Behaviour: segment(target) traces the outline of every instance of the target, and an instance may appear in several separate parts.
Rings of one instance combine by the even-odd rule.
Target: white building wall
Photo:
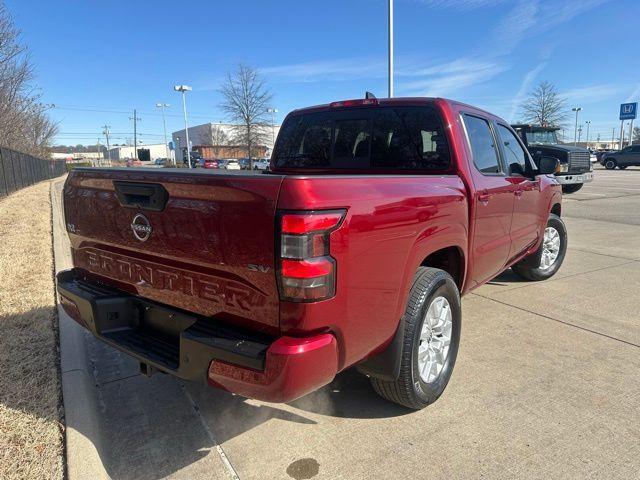
[[[109,150],[111,160],[122,160],[135,158],[134,150],[134,146],[119,146],[113,147]],[[159,158],[166,158],[167,154],[167,150],[164,143],[160,144],[142,145],[137,146],[138,149],[149,149],[150,151],[151,160],[153,161]],[[169,152],[171,156],[171,151],[169,151]]]
[[[192,147],[200,145],[216,145],[212,138],[212,131],[215,129],[220,129],[225,133],[228,138],[233,138],[235,125],[220,123],[208,123],[204,124],[189,127],[189,141]],[[176,160],[179,162],[183,161],[182,150],[186,145],[186,139],[185,130],[183,129],[172,133],[172,140],[174,145]],[[273,141],[277,136],[281,125],[275,125],[273,128],[270,126],[265,127],[266,139],[265,143],[268,149],[269,156],[273,146]],[[235,145],[232,141],[224,143],[228,145]]]

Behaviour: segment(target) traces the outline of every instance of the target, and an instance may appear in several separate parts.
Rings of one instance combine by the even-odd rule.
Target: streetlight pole
[[[182,93],[182,97],[184,120],[185,128],[186,146],[187,160],[188,164],[188,168],[192,168],[191,162],[190,149],[189,137],[188,128],[187,114],[186,105],[186,92],[192,90],[192,88],[188,86],[184,85],[174,85],[174,91],[178,91]]]
[[[586,147],[588,150],[589,146],[589,132],[591,121],[585,121],[586,126],[587,124],[586,139]]]
[[[107,157],[108,161],[110,167],[111,165],[110,149],[109,136],[110,132],[109,131],[110,126],[108,125],[104,125],[103,128],[104,128],[103,133],[104,134],[106,138],[107,150]]]
[[[271,113],[272,125],[272,152],[275,145],[275,114],[278,113],[278,109],[274,108],[268,108],[266,112]]]
[[[162,113],[163,127],[164,135],[164,139],[166,155],[167,160],[171,159],[170,158],[169,149],[167,139],[166,123],[165,116],[165,108],[171,107],[170,106],[170,105],[166,103],[156,103],[156,107],[161,108]],[[174,161],[174,166],[176,166],[175,163],[175,158]]]
[[[580,125],[578,129],[578,143],[580,142],[582,130],[582,125]]]
[[[393,30],[394,18],[393,19],[394,9],[393,0],[388,0],[388,97],[391,98],[394,96],[394,34]]]
[[[576,115],[575,118],[574,137],[574,145],[575,147],[577,143],[577,139],[578,119],[578,112],[583,108],[579,107],[575,107],[571,109],[574,111]]]

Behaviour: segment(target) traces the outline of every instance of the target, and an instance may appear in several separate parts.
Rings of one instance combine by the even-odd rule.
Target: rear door
[[[278,195],[283,176],[218,174],[205,171],[192,172],[160,169],[86,169],[72,172],[65,186],[65,220],[71,241],[74,264],[96,279],[134,294],[192,312],[267,331],[275,331],[278,327],[278,297],[275,273],[275,212]]]
[[[505,264],[511,248],[510,233],[514,204],[515,185],[508,178],[500,158],[496,134],[492,122],[474,114],[462,114],[462,116],[472,160],[470,168],[475,188],[473,203],[473,212],[475,223],[472,243],[471,280],[476,284],[492,278],[501,271]]]

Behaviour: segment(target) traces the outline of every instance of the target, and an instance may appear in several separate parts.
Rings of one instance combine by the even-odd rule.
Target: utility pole
[[[129,117],[130,120],[133,120],[134,132],[134,160],[138,160],[137,143],[137,122],[142,120],[141,119],[137,117],[137,112],[135,108],[133,112],[133,117]]]
[[[107,157],[109,164],[110,167],[111,165],[110,149],[109,136],[110,132],[109,131],[110,126],[109,125],[105,125],[101,128],[103,128],[103,134],[104,134],[106,138],[107,152]]]
[[[624,122],[625,121],[621,120],[620,133],[619,150],[622,150],[624,142]]]
[[[575,118],[574,137],[574,146],[576,146],[577,138],[578,118],[578,112],[583,108],[579,107],[575,107],[571,109],[574,111],[576,115]]]
[[[587,124],[586,139],[586,147],[588,150],[589,146],[589,130],[591,122],[592,121],[585,121],[586,126]]]
[[[164,140],[166,152],[166,157],[168,161],[170,158],[169,149],[167,139],[166,123],[165,116],[165,108],[171,107],[170,106],[170,105],[166,103],[156,103],[156,107],[161,108],[162,114],[163,125],[164,135]],[[175,163],[175,158],[174,161],[174,166],[176,166]]]
[[[393,29],[394,19],[394,9],[393,0],[388,0],[388,97],[391,98],[394,96],[394,33]]]
[[[611,147],[613,150],[613,146],[615,142],[615,128],[616,127],[612,128],[612,136]]]

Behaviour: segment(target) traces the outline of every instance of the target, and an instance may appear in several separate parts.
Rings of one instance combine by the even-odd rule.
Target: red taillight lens
[[[339,227],[345,214],[345,210],[335,211],[336,210],[299,213],[287,213],[282,215],[281,220],[280,262],[279,281],[281,299],[289,301],[317,301],[332,297],[335,293],[336,271],[336,263],[334,258],[330,256],[330,233]]]
[[[293,234],[304,234],[313,232],[330,230],[336,227],[340,222],[344,214],[343,212],[329,211],[331,212],[320,212],[309,214],[284,214],[282,217],[282,233]]]

